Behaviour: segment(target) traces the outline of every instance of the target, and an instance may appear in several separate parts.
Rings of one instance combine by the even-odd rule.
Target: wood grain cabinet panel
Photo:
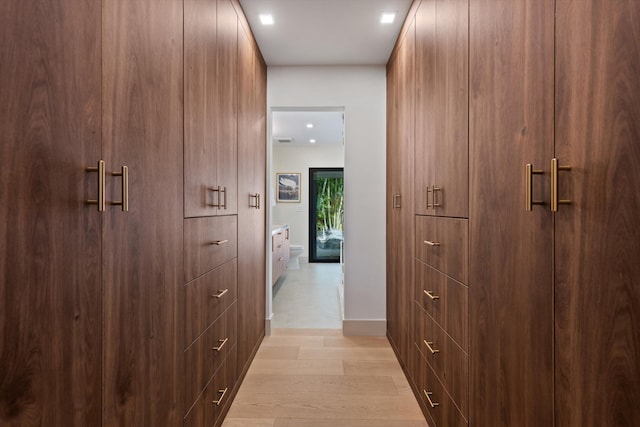
[[[237,257],[237,216],[225,216],[223,217],[193,218],[184,220],[184,233],[185,283],[205,273],[230,260]]]
[[[463,283],[468,283],[468,221],[463,219],[433,217],[425,216],[416,216],[416,231],[415,235],[416,257],[420,260],[449,276]]]

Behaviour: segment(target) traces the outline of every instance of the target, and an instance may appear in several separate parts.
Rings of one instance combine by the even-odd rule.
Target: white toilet
[[[299,257],[304,251],[304,246],[300,245],[290,245],[290,256],[289,261],[287,265],[287,269],[291,270],[294,269],[299,269]]]

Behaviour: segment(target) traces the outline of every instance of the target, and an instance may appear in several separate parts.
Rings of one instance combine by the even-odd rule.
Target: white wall
[[[290,244],[304,246],[305,250],[301,256],[308,257],[309,251],[308,237],[309,233],[309,168],[324,167],[344,167],[344,145],[320,146],[306,146],[292,147],[275,145],[273,149],[272,159],[273,171],[273,180],[275,180],[275,173],[282,172],[301,172],[301,203],[277,203],[272,212],[272,224],[288,224],[290,228]]]
[[[344,326],[345,334],[384,334],[386,329],[386,261],[385,252],[386,220],[385,216],[386,166],[386,73],[385,66],[337,67],[268,67],[268,109],[280,107],[345,107],[345,113],[345,321]],[[271,290],[269,286],[267,313],[271,313]],[[275,169],[269,172],[269,181],[274,180]]]

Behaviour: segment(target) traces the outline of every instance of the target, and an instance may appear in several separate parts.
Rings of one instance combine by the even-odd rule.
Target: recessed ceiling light
[[[310,139],[309,142],[313,144],[314,143],[316,143],[316,140],[314,139]]]
[[[383,13],[381,16],[380,23],[385,24],[390,24],[394,22],[396,13]]]
[[[315,126],[311,123],[309,123],[305,125],[307,126],[305,127],[309,128],[313,128]]]
[[[274,20],[272,15],[270,14],[260,14],[259,17],[260,20],[263,25],[272,25],[274,24]]]

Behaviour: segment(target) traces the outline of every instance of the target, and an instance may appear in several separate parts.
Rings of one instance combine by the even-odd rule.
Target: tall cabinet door
[[[238,372],[241,373],[264,333],[266,288],[265,283],[265,178],[266,156],[265,119],[266,93],[263,89],[266,83],[263,79],[262,64],[253,49],[252,43],[243,28],[239,25],[239,88],[238,139],[238,191],[239,195],[238,212],[238,299],[239,303],[238,320]]]
[[[86,166],[96,167],[101,157],[100,22],[102,5],[97,1],[55,0],[45,2],[30,0],[6,0],[0,6],[0,207],[0,368],[0,426],[100,426],[101,370],[101,227],[102,215],[94,205],[85,204],[86,199],[98,199],[98,173],[85,171]]]
[[[406,261],[413,259],[413,240],[406,237],[413,235],[414,212],[413,191],[414,104],[414,95],[415,24],[411,23],[399,47],[391,75],[391,90],[393,91],[390,108],[398,123],[392,130],[390,136],[387,171],[389,181],[387,194],[390,199],[388,207],[388,220],[390,224],[387,234],[388,246],[388,259],[393,266],[388,273],[388,296],[392,305],[388,314],[390,324],[389,329],[396,348],[404,361],[408,360],[410,334],[409,330],[412,307],[411,303],[412,263]]]
[[[128,166],[129,212],[122,212],[122,206],[108,204],[105,219],[103,252],[104,294],[103,426],[153,426],[178,425],[177,390],[178,354],[175,339],[176,294],[182,284],[183,212],[183,66],[183,2],[179,0],[143,0],[137,1],[105,0],[103,4],[103,143],[108,172],[120,171],[121,166]],[[121,190],[123,177],[108,173],[108,201],[122,200]]]
[[[640,261],[640,122],[640,3],[633,0],[561,0],[556,2],[557,11],[556,38],[556,157],[560,166],[571,166],[571,170],[558,170],[558,199],[571,199],[571,205],[559,204],[555,217],[555,286],[556,318],[555,330],[556,426],[640,426]]]
[[[553,425],[553,234],[548,195],[548,162],[553,152],[554,1],[550,0],[492,1],[471,1],[470,18],[470,251],[469,298],[470,320],[470,426],[536,427]],[[525,164],[532,164],[534,169],[547,169],[546,175],[533,175],[533,199],[544,201],[544,205],[532,205],[532,212],[525,209]]]

